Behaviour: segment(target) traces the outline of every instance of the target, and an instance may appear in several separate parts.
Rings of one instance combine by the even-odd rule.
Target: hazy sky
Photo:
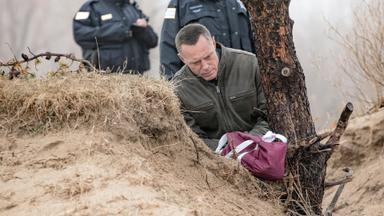
[[[352,28],[352,15],[353,9],[363,2],[360,0],[339,0],[335,1],[329,0],[291,0],[290,14],[295,23],[293,28],[294,40],[298,57],[303,68],[306,78],[306,84],[311,105],[311,110],[315,121],[318,128],[328,128],[336,121],[342,109],[347,102],[345,92],[349,90],[342,84],[346,77],[341,71],[339,64],[342,53],[340,52],[341,48],[335,41],[335,34],[331,29],[331,25],[341,32],[345,32]]]

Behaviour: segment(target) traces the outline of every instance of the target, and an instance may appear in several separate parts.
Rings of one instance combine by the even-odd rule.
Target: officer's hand
[[[136,20],[136,21],[133,25],[140,27],[143,27],[144,28],[148,26],[148,24],[146,20],[147,19],[141,18],[139,19]]]

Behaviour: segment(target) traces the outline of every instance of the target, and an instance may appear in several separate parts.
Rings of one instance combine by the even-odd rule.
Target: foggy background
[[[358,6],[363,0],[292,0],[290,8],[291,17],[294,21],[294,40],[297,53],[306,77],[306,84],[311,105],[312,114],[317,128],[322,130],[333,126],[346,102],[344,92],[348,90],[343,81],[345,76],[340,70],[337,64],[340,56],[340,48],[333,38],[330,25],[335,26],[341,33],[349,30],[352,26],[351,17],[353,8]],[[0,61],[5,62],[11,59],[14,55],[19,59],[22,52],[28,53],[27,46],[35,53],[45,52],[74,53],[77,57],[81,57],[81,51],[78,45],[74,42],[72,32],[72,18],[79,8],[86,1],[82,0],[0,0]],[[138,0],[139,4],[144,13],[150,17],[150,22],[159,36],[165,10],[169,0]],[[151,50],[151,69],[148,73],[149,77],[159,78],[159,46]],[[45,73],[56,68],[56,65],[45,64],[39,69]]]

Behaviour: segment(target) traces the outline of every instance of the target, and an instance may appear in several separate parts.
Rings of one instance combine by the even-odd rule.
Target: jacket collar
[[[226,64],[230,61],[232,61],[232,59],[228,58],[228,52],[227,48],[220,43],[218,42],[216,42],[216,47],[220,48],[221,52],[221,56],[219,61],[217,77],[217,78],[215,79],[220,80],[224,75]]]

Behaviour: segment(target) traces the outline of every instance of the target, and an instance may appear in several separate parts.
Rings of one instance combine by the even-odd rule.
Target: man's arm
[[[184,119],[187,124],[192,130],[194,132],[199,136],[210,149],[214,151],[217,148],[219,139],[210,139],[206,133],[197,125],[195,119],[187,112],[183,112]]]
[[[187,112],[188,111],[183,111],[183,116],[186,123],[192,130],[195,133],[201,138],[208,138],[208,136],[197,124],[195,120],[192,116],[192,115]]]
[[[177,52],[175,44],[175,39],[176,35],[179,30],[179,22],[178,5],[176,0],[172,0],[169,4],[165,15],[160,38],[160,56],[161,72],[168,80],[172,78],[175,73],[181,68],[183,64],[177,55]]]
[[[93,49],[97,48],[96,42],[97,40],[98,45],[111,44],[115,44],[129,39],[133,36],[130,31],[130,27],[123,25],[119,25],[119,23],[113,22],[108,23],[101,25],[102,21],[100,15],[92,7],[92,3],[83,5],[80,9],[76,14],[73,23],[73,31],[75,40],[78,44],[84,48]],[[108,13],[103,19],[113,19],[112,14],[108,15]]]

